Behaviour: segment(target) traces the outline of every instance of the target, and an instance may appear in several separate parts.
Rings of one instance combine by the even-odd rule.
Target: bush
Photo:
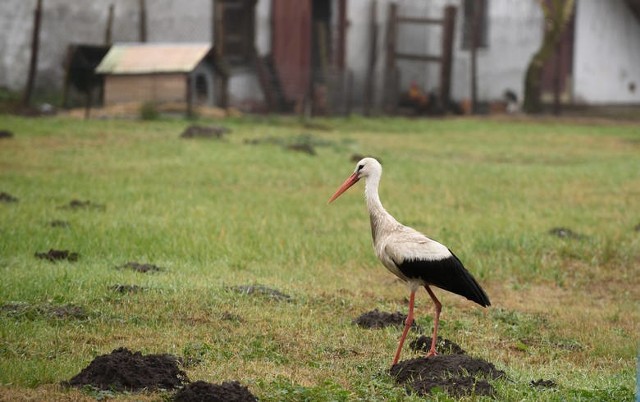
[[[157,106],[156,102],[146,102],[141,105],[140,110],[140,118],[143,120],[157,120],[160,116]]]

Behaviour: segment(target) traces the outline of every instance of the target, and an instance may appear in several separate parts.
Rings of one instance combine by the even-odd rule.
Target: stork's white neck
[[[372,235],[374,243],[375,243],[381,233],[388,227],[398,223],[384,208],[380,200],[378,191],[380,179],[380,174],[376,175],[367,176],[365,183],[365,198],[370,217]]]

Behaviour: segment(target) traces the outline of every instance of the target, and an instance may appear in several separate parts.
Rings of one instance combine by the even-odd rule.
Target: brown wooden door
[[[569,21],[554,52],[545,63],[543,68],[542,83],[542,95],[543,101],[548,102],[554,100],[554,95],[557,91],[561,102],[565,103],[571,100],[572,93],[571,82],[573,71],[574,36],[575,26],[575,10]]]
[[[301,102],[307,94],[309,89],[311,54],[310,50],[311,42],[311,21],[312,15],[311,0],[273,0],[272,7],[272,50],[274,65],[283,89],[285,97],[290,101]]]

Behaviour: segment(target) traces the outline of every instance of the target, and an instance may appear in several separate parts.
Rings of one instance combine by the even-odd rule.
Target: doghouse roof
[[[192,72],[213,48],[207,43],[192,43],[170,44],[129,43],[127,44],[114,44],[95,70],[99,74],[139,74]]]

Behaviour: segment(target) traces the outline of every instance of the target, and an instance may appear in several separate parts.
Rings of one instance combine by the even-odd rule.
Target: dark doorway
[[[570,103],[572,94],[571,81],[573,70],[573,59],[574,43],[575,21],[575,9],[551,57],[545,63],[543,68],[542,83],[542,100],[546,103]]]
[[[197,105],[205,105],[209,104],[209,86],[206,77],[202,74],[197,74],[195,81],[195,100]]]

